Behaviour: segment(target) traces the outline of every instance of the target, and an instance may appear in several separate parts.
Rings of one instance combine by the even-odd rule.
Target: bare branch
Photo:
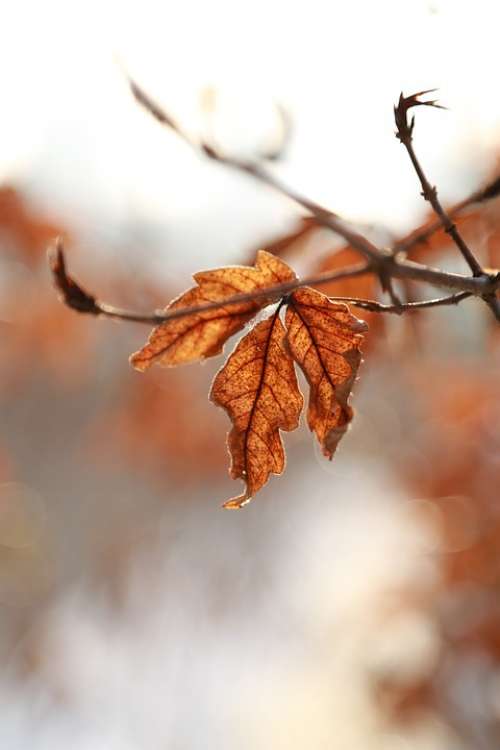
[[[443,228],[440,218],[436,220],[428,223],[424,227],[420,227],[410,232],[395,242],[393,246],[393,254],[407,253],[417,245],[426,243],[434,233]],[[474,204],[476,201],[474,193],[468,198],[450,207],[447,212],[450,219],[459,215],[467,208]]]
[[[471,202],[483,202],[488,201],[497,197],[500,195],[500,176],[497,176],[492,180],[483,188],[476,192],[472,194],[471,199],[470,197]]]
[[[49,261],[55,283],[61,294],[62,300],[66,305],[81,313],[127,321],[155,325],[194,314],[219,309],[235,304],[271,297],[277,299],[286,295],[303,286],[315,286],[373,273],[374,269],[368,264],[360,264],[349,266],[330,272],[295,280],[246,293],[237,294],[222,300],[191,307],[142,314],[122,309],[100,302],[92,295],[87,292],[67,273],[62,240],[58,237],[54,247],[49,250]],[[335,297],[331,299],[349,302],[355,306],[375,312],[401,313],[415,309],[456,304],[467,297],[484,295],[483,279],[447,273],[408,262],[401,264],[389,257],[391,275],[403,278],[421,278],[421,272],[435,280],[435,275],[444,276],[447,282],[443,285],[458,288],[459,283],[465,285],[474,284],[478,287],[471,289],[465,288],[459,293],[446,297],[420,302],[384,304],[371,300],[365,300],[354,297]],[[500,286],[500,273],[497,273],[494,283]]]
[[[369,260],[376,262],[381,260],[380,255],[380,250],[361,234],[349,228],[341,218],[336,214],[315,202],[310,200],[287,186],[271,174],[260,164],[241,160],[220,154],[213,146],[207,143],[193,141],[161,107],[132,80],[128,78],[131,91],[137,102],[162,124],[170,128],[194,149],[200,150],[211,159],[219,163],[251,176],[260,182],[267,185],[304,208],[314,216],[319,224],[325,226],[341,236]]]
[[[495,293],[482,294],[482,298],[490,308],[493,314],[498,321],[500,321],[500,301]]]
[[[480,189],[473,192],[466,198],[447,209],[447,213],[450,219],[457,217],[464,211],[475,204],[486,202],[500,196],[500,176],[497,176]],[[430,222],[425,226],[412,231],[395,242],[393,249],[394,254],[403,253],[408,253],[414,246],[427,242],[434,233],[443,227],[442,221],[437,218],[434,222]]]
[[[367,263],[350,266],[338,270],[244,294],[238,294],[223,301],[211,302],[195,307],[142,314],[120,309],[97,301],[66,273],[61,240],[49,256],[56,284],[66,304],[79,312],[155,325],[177,318],[261,298],[285,296],[299,287],[317,285],[371,273],[379,277],[383,289],[391,295],[392,305],[386,305],[370,300],[349,299],[352,304],[379,312],[401,312],[419,307],[432,307],[448,304],[455,304],[468,296],[482,297],[496,316],[500,321],[500,302],[495,294],[500,287],[500,271],[483,271],[468,249],[438,201],[436,190],[430,186],[415,155],[412,144],[413,119],[408,123],[407,112],[413,106],[438,106],[435,101],[424,102],[417,99],[426,91],[406,98],[401,95],[395,114],[398,131],[397,136],[406,147],[421,181],[424,197],[429,200],[443,225],[460,247],[465,247],[464,258],[469,253],[476,265],[473,276],[451,273],[400,258],[393,252],[376,247],[366,237],[351,229],[334,213],[294,191],[264,169],[261,164],[243,161],[220,154],[208,143],[193,141],[163,109],[155,102],[133,81],[129,79],[132,94],[141,105],[162,124],[170,128],[193,148],[200,150],[213,160],[251,176],[294,201],[307,210],[318,224],[327,227],[341,236],[367,258]],[[403,304],[393,290],[392,279],[398,278],[420,281],[461,292],[451,296],[423,302]],[[473,200],[486,200],[500,192],[500,179],[456,206],[457,211]],[[412,237],[411,242],[420,241]]]
[[[405,147],[421,184],[423,198],[430,203],[445,230],[453,240],[475,276],[480,276],[483,272],[481,265],[458,231],[457,227],[452,221],[442,206],[439,200],[436,187],[430,184],[418,160],[413,147],[412,139],[415,120],[414,116],[408,122],[408,112],[412,107],[421,106],[429,106],[443,108],[434,101],[420,101],[418,97],[436,90],[432,89],[406,97],[401,93],[398,105],[394,108],[395,120],[397,129],[396,136]]]
[[[157,120],[171,128],[192,147],[203,152],[210,158],[219,163],[251,176],[299,204],[313,215],[319,225],[325,226],[344,238],[353,247],[366,257],[373,272],[377,273],[384,288],[390,293],[391,288],[387,278],[413,278],[448,288],[464,291],[470,291],[474,294],[494,293],[498,285],[491,275],[484,274],[481,269],[473,280],[457,274],[450,274],[406,261],[401,261],[395,264],[391,253],[377,247],[361,234],[351,229],[333,212],[299,194],[272,175],[260,164],[243,161],[220,154],[210,144],[193,142],[178,126],[136,83],[129,79],[131,90],[137,101],[151,113]],[[399,118],[405,117],[399,124],[408,128],[411,148],[411,131],[414,123],[408,124],[406,120],[406,112],[409,107],[407,102],[412,101],[411,106],[440,106],[433,102],[422,102],[415,99],[422,93],[400,101]],[[457,229],[452,225],[454,233]],[[396,298],[392,295],[393,303]]]
[[[183,132],[175,121],[145,92],[134,82],[131,78],[127,77],[128,82],[132,93],[137,102],[143,107],[156,119],[163,125],[167,126],[189,143],[191,143],[187,135]]]
[[[400,314],[414,310],[434,307],[455,305],[463,300],[474,296],[469,292],[460,292],[455,294],[430,300],[403,303],[399,302],[389,305],[370,300],[362,300],[357,298],[347,297],[329,297],[335,301],[343,301],[371,312],[388,313]]]
[[[478,276],[465,276],[457,273],[447,272],[406,259],[407,260],[392,259],[387,261],[388,272],[392,277],[426,282],[439,287],[464,291],[469,291],[476,296],[482,297],[486,294],[495,293],[500,287],[500,271],[495,270]]]
[[[366,264],[358,264],[304,279],[283,283],[246,293],[236,294],[221,301],[208,302],[201,305],[164,311],[160,310],[144,314],[132,312],[99,302],[84,290],[72,277],[67,274],[62,239],[58,237],[54,246],[48,250],[49,264],[53,274],[55,284],[61,294],[62,301],[69,307],[81,313],[153,325],[188,316],[192,314],[216,310],[235,304],[271,297],[278,299],[303,286],[328,283],[347,278],[353,278],[371,273],[372,269]]]

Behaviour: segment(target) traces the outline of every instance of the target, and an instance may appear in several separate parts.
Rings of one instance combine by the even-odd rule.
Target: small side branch
[[[223,300],[208,302],[201,305],[164,311],[160,310],[143,314],[121,309],[99,301],[82,287],[67,271],[63,246],[61,238],[57,238],[53,246],[48,251],[48,259],[54,282],[63,302],[70,308],[81,313],[127,321],[155,325],[194,314],[218,310],[229,306],[257,300],[271,298],[276,301],[302,286],[324,284],[369,274],[373,271],[370,266],[362,263],[353,265],[327,273],[271,286],[246,293],[235,294]]]
[[[447,306],[456,305],[462,301],[473,296],[471,292],[461,292],[456,294],[429,300],[404,303],[385,304],[370,300],[362,300],[357,298],[345,297],[330,297],[330,299],[337,301],[343,301],[355,306],[371,312],[400,314],[414,310],[431,308],[441,306]]]
[[[426,225],[410,232],[395,242],[392,248],[394,256],[401,253],[408,253],[415,247],[426,242],[439,230],[443,228],[442,220],[437,219],[426,224]],[[470,197],[450,207],[447,212],[450,219],[460,215],[464,210],[475,203],[474,196]]]
[[[465,210],[472,206],[489,201],[496,198],[500,195],[500,176],[496,176],[483,187],[471,193],[468,197],[448,208],[447,213],[450,219],[460,216]],[[406,235],[395,242],[393,249],[393,254],[404,253],[408,253],[411,249],[420,244],[427,242],[435,232],[444,227],[440,218],[432,222],[428,222],[425,226],[410,232]]]
[[[178,124],[171,116],[167,113],[145,92],[132,79],[128,78],[130,89],[136,101],[158,121],[172,130],[185,142],[194,149],[203,153],[210,159],[235,170],[249,175],[293,201],[305,209],[314,216],[318,224],[326,227],[345,239],[351,246],[357,250],[368,260],[374,262],[380,260],[380,250],[362,235],[350,228],[338,215],[304,196],[287,186],[266,170],[261,163],[245,161],[230,157],[221,153],[210,144],[203,141],[198,142],[193,140]]]
[[[436,90],[422,91],[405,98],[401,92],[398,104],[394,110],[395,120],[397,129],[396,136],[405,147],[420,182],[424,199],[430,203],[445,230],[453,240],[475,276],[481,276],[483,271],[479,262],[460,234],[456,226],[442,206],[438,196],[436,187],[430,184],[420,164],[413,147],[413,132],[415,121],[414,116],[408,121],[408,110],[417,106],[428,106],[445,109],[434,100],[428,101],[420,101],[419,97]]]
[[[310,200],[286,185],[268,171],[261,162],[243,161],[220,153],[214,146],[203,141],[195,141],[179,126],[177,122],[154,101],[129,77],[129,84],[136,101],[163,125],[171,129],[190,146],[218,163],[248,175],[294,201],[309,212],[318,224],[326,227],[345,239],[349,244],[366,258],[371,271],[377,275],[384,290],[390,295],[394,308],[400,305],[391,282],[391,278],[413,278],[460,291],[468,291],[483,297],[498,319],[500,315],[494,296],[498,284],[495,275],[484,273],[439,203],[435,189],[431,188],[415,156],[411,142],[411,133],[414,123],[408,124],[406,114],[410,106],[440,106],[433,102],[418,102],[418,94],[408,99],[401,97],[396,116],[398,131],[407,141],[412,160],[422,182],[423,190],[437,212],[446,229],[474,265],[474,277],[470,279],[456,274],[450,274],[406,261],[395,261],[393,254],[376,246],[365,237],[348,226],[338,215],[315,202]],[[495,185],[491,190],[498,193],[499,186]]]
[[[462,239],[438,200],[436,190],[430,186],[416,157],[412,144],[413,119],[408,123],[407,112],[413,106],[438,106],[434,101],[422,102],[417,99],[423,92],[408,98],[401,97],[395,112],[398,137],[407,149],[421,182],[424,197],[430,201],[441,223],[453,238],[471,267],[473,274],[469,276],[448,272],[411,261],[391,251],[376,247],[367,238],[351,229],[333,212],[297,193],[268,172],[261,163],[243,161],[219,153],[210,145],[202,141],[196,142],[136,84],[129,79],[131,90],[137,101],[162,124],[170,128],[187,143],[213,160],[250,176],[296,202],[310,213],[318,224],[325,226],[341,236],[366,258],[366,262],[310,277],[281,284],[193,307],[142,314],[117,308],[100,302],[67,274],[62,244],[60,239],[49,253],[49,260],[55,282],[66,305],[81,313],[153,325],[157,325],[170,320],[255,300],[268,298],[277,301],[301,286],[317,286],[339,280],[370,274],[378,276],[384,289],[391,297],[392,304],[384,304],[371,300],[345,298],[350,304],[375,312],[399,313],[414,309],[456,304],[469,296],[481,297],[488,305],[500,321],[500,301],[497,296],[500,285],[500,271],[483,270]],[[412,279],[455,291],[451,296],[420,302],[402,303],[393,291],[392,279]],[[467,200],[486,200],[500,193],[500,178]],[[466,200],[459,207],[466,205]]]

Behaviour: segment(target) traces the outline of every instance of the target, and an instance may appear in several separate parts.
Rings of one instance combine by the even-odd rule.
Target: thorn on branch
[[[408,121],[408,112],[411,108],[419,106],[428,106],[443,109],[447,108],[438,104],[437,100],[421,101],[418,97],[437,91],[437,88],[421,91],[407,97],[401,92],[397,106],[394,107],[394,116],[397,129],[396,136],[402,143],[411,141],[415,120],[414,116]]]
[[[67,274],[62,239],[58,236],[53,246],[48,249],[48,259],[54,282],[63,300],[67,306],[79,312],[88,314],[99,315],[100,311],[95,298],[87,292],[71,277]]]

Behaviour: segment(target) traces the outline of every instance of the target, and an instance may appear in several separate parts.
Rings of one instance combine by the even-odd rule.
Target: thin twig
[[[67,273],[63,244],[61,238],[57,238],[53,246],[48,251],[48,258],[55,284],[65,304],[80,313],[154,325],[195,314],[206,312],[261,299],[275,301],[303,286],[324,284],[348,278],[358,277],[372,272],[369,265],[361,263],[301,280],[297,279],[246,293],[235,294],[223,300],[218,300],[187,308],[179,308],[163,311],[159,310],[152,313],[141,314],[118,308],[98,301],[95,296],[88,292]]]
[[[392,259],[387,265],[388,272],[392,277],[426,282],[439,287],[463,291],[469,291],[478,296],[493,293],[500,287],[500,271],[493,271],[489,273],[484,273],[481,277],[470,276],[444,271],[406,259],[404,260]]]
[[[453,240],[475,276],[481,276],[483,271],[481,266],[471,249],[467,245],[453,222],[442,206],[437,194],[436,186],[431,186],[420,164],[413,147],[413,139],[414,117],[408,122],[408,110],[417,106],[429,106],[443,108],[434,101],[422,101],[417,98],[434,90],[428,90],[406,97],[401,93],[398,105],[394,108],[395,120],[397,129],[396,136],[405,147],[420,182],[424,199],[430,203],[445,230]]]
[[[190,146],[196,150],[202,150],[208,157],[249,174],[285,195],[305,208],[316,218],[318,222],[344,237],[347,241],[367,256],[373,256],[373,252],[378,250],[362,236],[350,230],[340,223],[341,219],[337,214],[293,191],[256,165],[224,157],[206,143],[196,143],[190,137],[168,113],[161,107],[132,79],[127,76],[131,92],[138,103],[163,125],[171,129]],[[449,221],[473,204],[490,200],[500,195],[500,176],[496,176],[484,187],[475,191],[465,199],[448,209],[446,213]],[[415,245],[426,241],[434,233],[444,225],[441,213],[437,212],[439,218],[421,230],[415,230],[396,242],[393,249],[395,253],[406,252]],[[407,98],[413,100],[413,106],[431,106],[443,108],[434,101],[419,101],[415,98],[431,90]],[[410,141],[413,122],[409,124],[405,121],[406,127],[410,128]]]
[[[384,278],[410,278],[423,281],[443,287],[460,291],[468,291],[480,296],[486,293],[493,294],[500,284],[500,279],[494,274],[484,274],[471,278],[456,274],[448,273],[403,260],[396,262],[391,252],[378,248],[361,234],[351,229],[333,212],[299,194],[284,184],[258,164],[242,161],[222,155],[208,144],[195,142],[180,128],[176,122],[133,81],[129,78],[130,89],[137,101],[154,117],[162,124],[172,129],[189,145],[219,163],[250,175],[261,182],[273,188],[283,195],[293,200],[312,214],[320,225],[325,226],[341,236],[354,248],[363,254],[368,259],[371,270],[378,275],[384,285]],[[421,106],[427,103],[418,102]]]
[[[302,286],[319,286],[323,284],[361,276],[372,272],[371,266],[364,264],[352,265],[335,271],[279,284],[247,293],[237,294],[226,299],[206,303],[201,305],[142,314],[122,309],[100,302],[69,275],[67,271],[62,241],[58,238],[54,247],[49,250],[49,261],[55,283],[66,305],[81,313],[133,322],[156,325],[172,320],[248,302],[263,298],[275,302]],[[374,312],[400,313],[414,309],[456,304],[462,300],[475,295],[474,291],[463,291],[447,297],[418,302],[387,305],[371,300],[365,300],[355,297],[332,297],[332,299],[348,302],[355,306]]]
[[[370,300],[363,300],[352,297],[330,297],[331,300],[345,302],[357,307],[373,312],[402,314],[402,313],[418,309],[422,309],[443,306],[455,305],[463,300],[474,296],[469,292],[460,292],[455,294],[430,300],[401,303],[401,302],[389,305]]]
[[[373,262],[378,262],[380,258],[380,250],[362,235],[348,227],[338,215],[304,196],[286,185],[269,172],[260,164],[246,161],[224,155],[218,152],[212,145],[203,142],[196,142],[182,129],[174,119],[130,78],[128,78],[131,91],[137,102],[162,124],[173,130],[180,138],[197,151],[201,151],[209,158],[228,167],[247,174],[303,207],[314,216],[318,223],[330,229],[342,237],[365,257]]]
[[[188,308],[180,308],[143,314],[120,309],[98,301],[67,274],[61,240],[49,254],[49,259],[56,284],[66,304],[79,312],[135,322],[157,325],[170,320],[259,299],[276,301],[298,288],[304,286],[317,286],[343,279],[374,273],[378,275],[385,290],[390,292],[392,288],[391,280],[395,278],[421,281],[460,292],[451,296],[423,302],[402,304],[393,291],[391,305],[384,305],[375,301],[349,298],[351,304],[378,312],[401,312],[412,309],[457,303],[468,296],[482,296],[500,321],[500,303],[495,294],[500,287],[500,271],[485,272],[480,268],[480,273],[470,276],[447,272],[397,257],[390,251],[378,248],[362,235],[350,229],[332,212],[300,195],[282,183],[258,164],[242,161],[218,154],[211,146],[202,142],[197,144],[141,89],[129,79],[132,92],[138,102],[159,121],[173,130],[190,146],[203,152],[211,159],[249,175],[295,201],[310,212],[318,223],[326,226],[341,236],[353,247],[359,250],[367,259],[367,263],[342,268],[335,271],[285,283]],[[409,126],[404,112],[404,123],[409,132],[410,152],[413,121]],[[435,104],[431,102],[414,101],[411,106]],[[423,174],[424,184],[432,191]],[[400,124],[400,130],[404,133],[404,127]]]
[[[395,242],[392,249],[394,254],[407,253],[417,245],[426,243],[438,230],[443,229],[443,225],[440,219],[429,222],[424,226],[413,230]],[[458,216],[467,208],[476,202],[471,195],[470,197],[454,205],[447,210],[448,216],[451,218]]]
[[[500,176],[495,176],[486,186],[473,192],[466,198],[453,205],[447,209],[448,216],[452,219],[460,215],[468,208],[477,204],[486,202],[498,197],[500,193]],[[395,242],[392,249],[394,254],[403,253],[407,253],[417,245],[426,243],[434,233],[443,228],[443,224],[439,218],[419,228],[412,231]]]

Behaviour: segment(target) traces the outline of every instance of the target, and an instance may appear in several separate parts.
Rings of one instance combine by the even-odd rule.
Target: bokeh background
[[[500,338],[488,310],[474,301],[394,319],[372,320],[353,403],[357,415],[332,464],[322,458],[305,426],[285,437],[289,465],[240,513],[222,512],[220,503],[236,491],[227,475],[226,416],[206,400],[211,380],[223,360],[140,375],[130,369],[127,357],[144,343],[148,328],[77,316],[58,302],[44,254],[56,234],[65,237],[70,267],[83,285],[113,304],[144,311],[163,305],[190,284],[190,274],[201,268],[252,261],[254,250],[293,230],[302,215],[289,201],[200,157],[136,106],[124,78],[125,70],[194,134],[209,135],[230,152],[251,157],[279,137],[278,102],[294,124],[285,157],[272,168],[295,187],[354,221],[376,241],[389,243],[428,218],[414,175],[394,134],[392,107],[400,93],[435,87],[450,111],[417,110],[416,147],[443,200],[451,205],[496,173],[500,139],[500,100],[498,96],[498,8],[487,1],[272,2],[22,2],[3,7],[0,53],[0,745],[8,750],[264,749],[437,750],[498,748],[500,740],[500,447],[499,406]],[[470,211],[460,224],[484,263],[500,266],[500,207],[494,202]],[[338,263],[339,240],[315,231],[289,247],[285,256],[300,273]],[[412,257],[461,271],[461,260],[440,234]]]

